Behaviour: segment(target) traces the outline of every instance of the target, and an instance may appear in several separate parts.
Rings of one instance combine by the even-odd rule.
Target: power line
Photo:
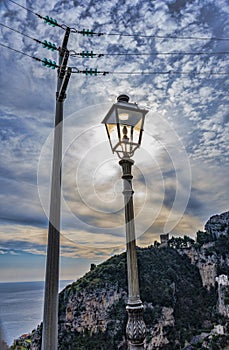
[[[38,61],[40,61],[40,59],[35,57],[36,56],[33,56],[19,50],[13,48],[9,46],[5,45],[1,43],[0,44],[1,46],[9,49],[13,51],[29,57]]]
[[[145,56],[174,55],[225,55],[229,54],[229,52],[176,52],[157,52],[131,53],[128,52],[124,53],[95,53],[92,51],[83,51],[79,53],[74,50],[70,50],[70,56],[73,57],[77,57],[77,56],[85,58],[90,58],[97,57],[99,58],[107,56]],[[0,23],[0,25],[12,31],[28,38],[40,44],[46,45],[45,44],[45,42],[41,41],[26,34],[6,25],[2,23]],[[54,44],[54,50],[58,50],[56,46]]]
[[[16,2],[12,0],[7,0],[9,1],[24,9],[34,14],[35,15],[39,15],[30,9],[21,5]]]
[[[39,58],[28,54],[24,52],[11,47],[3,44],[1,42],[0,44],[1,46],[11,50],[20,54],[24,55],[42,63],[45,66],[49,66],[53,68],[59,68],[61,67],[54,62],[56,61],[52,61],[47,59],[46,58],[42,59]]]
[[[188,36],[181,36],[171,35],[167,36],[159,35],[147,35],[135,33],[136,34],[115,33],[95,32],[91,30],[87,29],[79,30],[75,28],[71,28],[71,32],[74,33],[81,34],[85,36],[101,36],[105,35],[110,36],[134,37],[153,38],[164,39],[168,39],[189,40],[200,40],[221,41],[229,41],[229,38],[211,37],[206,37],[194,36],[196,37]],[[32,13],[40,18],[45,20],[48,23],[63,28],[61,29],[66,29],[67,25],[63,24],[58,24],[56,20],[55,19],[53,23],[53,19],[48,17],[49,16],[44,17],[28,8],[17,3],[16,1],[12,0],[7,0],[22,8]]]
[[[195,75],[228,75],[229,73],[225,72],[217,72],[207,71],[203,73],[201,72],[193,72],[191,71],[187,72],[175,71],[169,70],[171,71],[137,71],[133,72],[123,71],[117,71],[109,72],[109,74],[126,75]]]
[[[133,72],[129,71],[98,71],[97,68],[93,69],[92,68],[88,69],[88,68],[81,70],[76,67],[69,67],[72,69],[72,73],[80,74],[93,75],[105,75],[109,74],[126,75],[228,75],[228,73],[226,72],[214,72],[210,71],[202,73],[202,72],[191,72],[171,71],[173,70],[167,71],[137,71]],[[21,51],[0,43],[1,46],[9,49],[13,51],[21,54],[31,58],[37,61],[42,62],[43,65],[46,66],[53,68],[61,68],[55,62],[45,58],[43,59],[38,58]]]
[[[42,19],[47,23],[53,26],[57,26],[65,30],[67,26],[66,26],[63,24],[56,23],[58,22],[52,18],[48,16],[43,17],[43,16],[37,13],[26,7],[19,4],[13,0],[7,0],[22,8],[32,13],[37,16],[41,19]]]
[[[200,75],[205,75],[203,76],[210,75],[215,75],[213,76],[220,75],[228,75],[228,73],[224,72],[216,72],[208,71],[203,73],[201,72],[195,72],[189,71],[191,72],[171,71],[173,70],[167,71],[137,71],[133,72],[129,71],[97,71],[97,69],[92,69],[80,70],[76,67],[72,67],[72,73],[80,74],[92,75],[96,75],[101,74],[105,76],[106,75],[149,75],[187,75],[191,76]]]
[[[70,55],[71,57],[75,57],[79,56],[85,58],[92,58],[97,57],[99,58],[107,56],[150,56],[169,55],[225,55],[229,54],[229,52],[180,52],[158,52],[138,53],[128,53],[130,52],[122,53],[95,53],[92,51],[87,51],[77,52],[73,50],[70,50]]]
[[[117,56],[142,56],[161,55],[218,55],[229,54],[229,52],[151,52],[147,53],[111,53],[99,54],[99,56],[110,56],[108,55]]]
[[[4,24],[0,23],[0,25],[6,28],[7,28],[12,31],[17,33],[30,39],[38,43],[43,45],[44,48],[48,48],[52,50],[52,51],[57,50],[58,50],[58,49],[55,44],[53,44],[49,42],[47,42],[47,40],[42,41],[32,37],[15,29],[8,26]]]
[[[40,44],[46,45],[45,44],[45,42],[42,42],[42,41],[32,37],[13,28],[10,27],[4,24],[0,23],[0,25],[12,31],[17,33],[30,39]],[[58,49],[56,48],[55,48],[56,50]]]
[[[28,35],[17,30],[6,25],[2,23],[0,23],[0,25],[12,31],[24,36],[36,41],[38,40]]]
[[[201,40],[220,41],[228,41],[229,39],[229,38],[209,37],[200,37],[184,36],[180,36],[170,35],[166,36],[158,35],[147,35],[135,33],[135,34],[115,33],[93,32],[95,31],[93,31],[88,29],[78,30],[75,28],[71,28],[72,33],[82,34],[88,36],[101,36],[105,35],[110,36],[131,37],[153,38],[160,39],[170,39],[189,40]]]

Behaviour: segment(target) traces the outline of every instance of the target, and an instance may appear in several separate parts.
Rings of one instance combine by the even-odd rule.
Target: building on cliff
[[[168,232],[167,234],[161,234],[160,237],[160,246],[168,246],[169,236]]]

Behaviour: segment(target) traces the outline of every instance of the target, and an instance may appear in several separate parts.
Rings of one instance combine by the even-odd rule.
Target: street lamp
[[[140,298],[138,272],[136,247],[133,200],[132,178],[131,169],[134,162],[131,158],[134,154],[135,150],[140,147],[142,136],[145,116],[148,111],[141,109],[135,103],[129,103],[129,97],[126,95],[120,95],[117,100],[118,102],[113,105],[102,122],[106,127],[108,137],[112,151],[117,154],[120,159],[119,163],[122,168],[123,173],[122,177],[124,186],[123,190],[125,209],[126,239],[127,262],[128,284],[128,299],[126,308],[128,315],[128,319],[126,329],[126,334],[129,344],[129,350],[139,349],[138,350],[144,349],[144,342],[146,334],[146,329],[143,317],[143,305]]]

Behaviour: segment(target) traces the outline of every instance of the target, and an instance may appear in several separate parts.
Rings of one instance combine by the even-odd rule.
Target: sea
[[[0,324],[4,339],[8,345],[12,345],[14,340],[15,339],[23,334],[27,334],[37,327],[37,325],[41,323],[43,314],[44,286],[44,282],[11,282],[7,283],[0,283]],[[60,290],[73,281],[60,281],[60,286],[59,290]]]

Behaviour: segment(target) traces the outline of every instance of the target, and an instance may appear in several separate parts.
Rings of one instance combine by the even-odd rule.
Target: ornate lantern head
[[[118,102],[113,105],[101,123],[105,124],[111,148],[113,153],[117,153],[120,158],[129,158],[133,156],[136,149],[140,147],[142,136],[145,116],[149,110],[145,110],[138,108],[137,104],[133,103],[129,103],[129,97],[126,95],[120,95],[117,100]]]

